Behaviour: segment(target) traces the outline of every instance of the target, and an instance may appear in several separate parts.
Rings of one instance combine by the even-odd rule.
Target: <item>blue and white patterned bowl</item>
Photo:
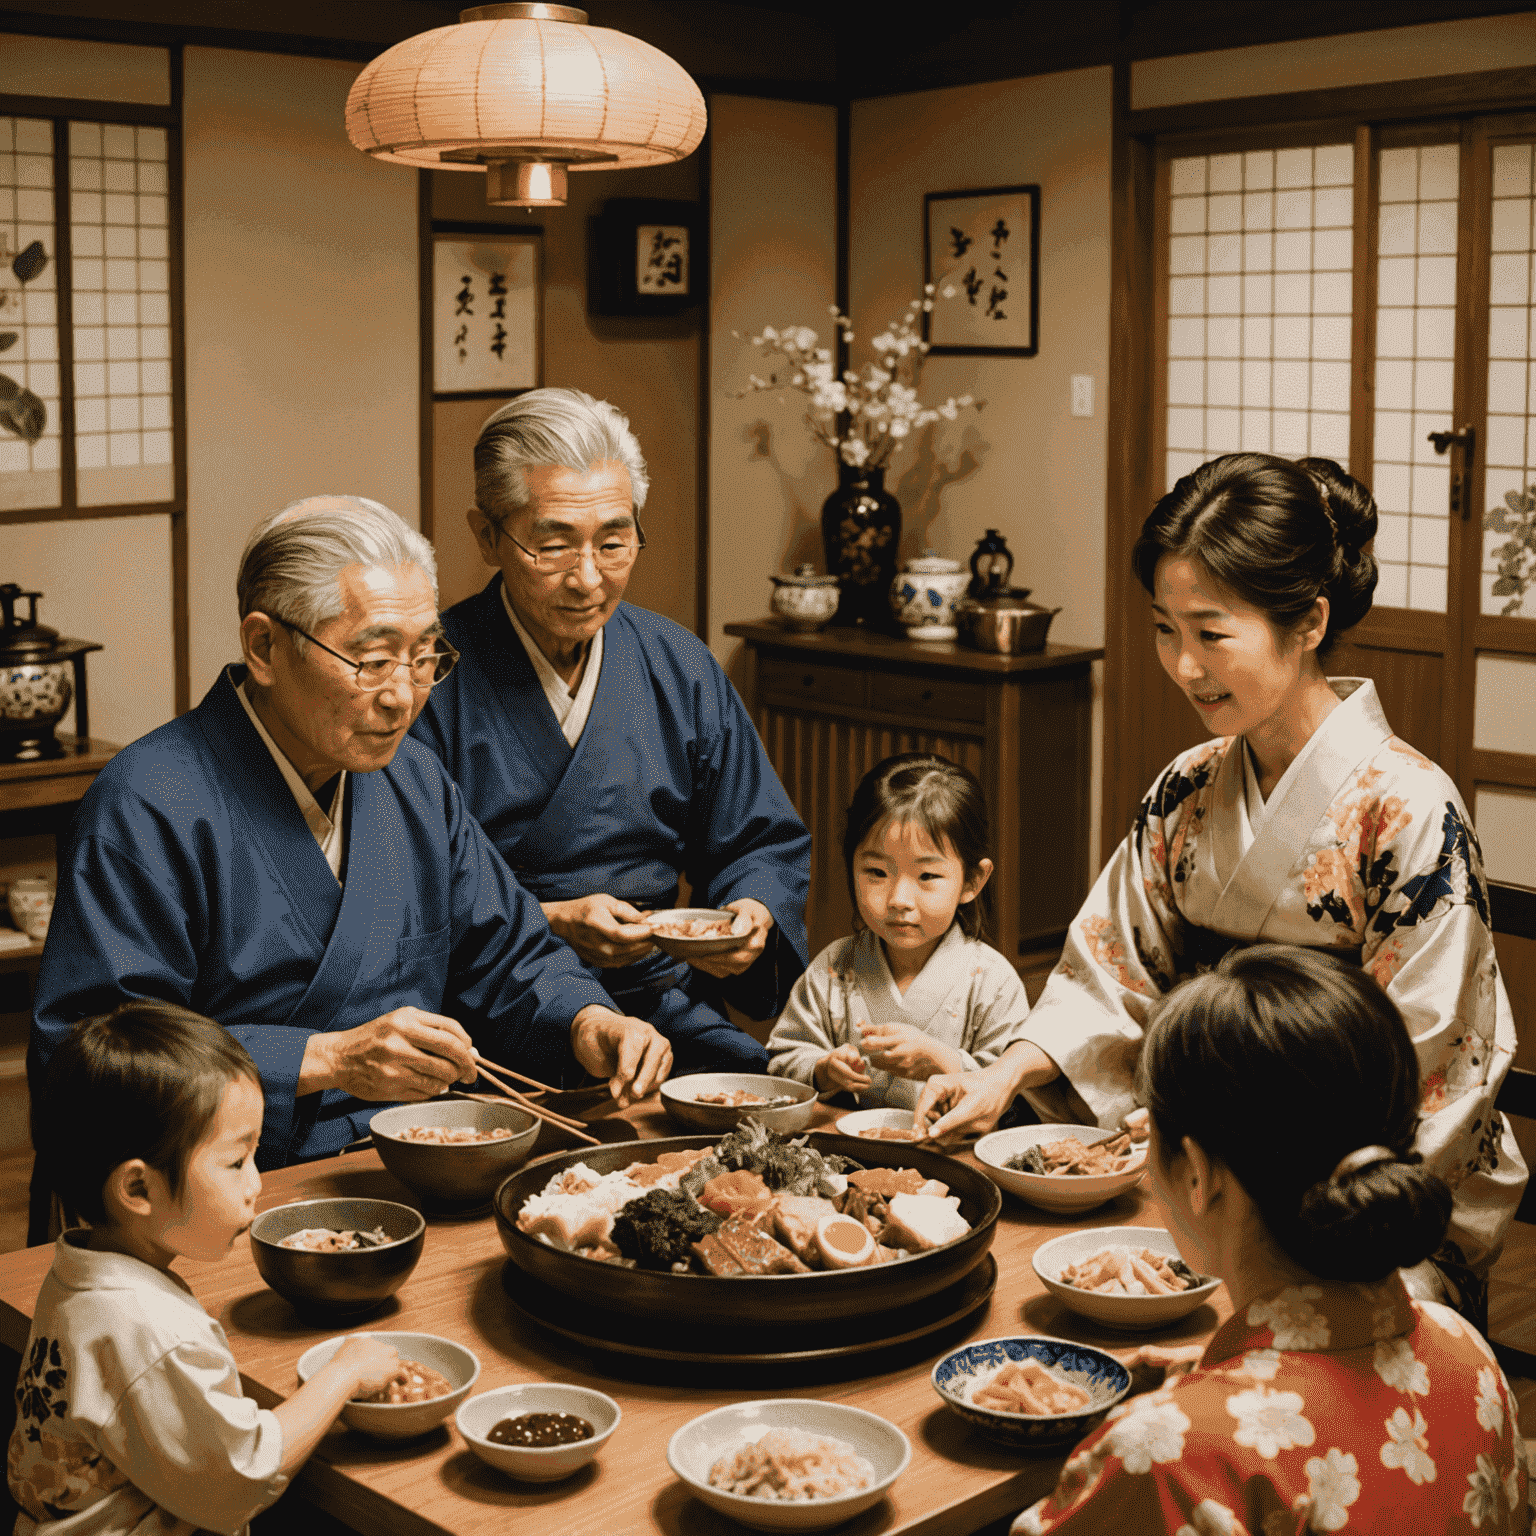
[[[1084,1437],[1105,1413],[1126,1395],[1130,1386],[1130,1371],[1114,1357],[1099,1349],[1047,1336],[1012,1336],[972,1342],[941,1358],[931,1372],[932,1385],[949,1408],[992,1438],[1011,1446],[1041,1448],[1074,1443]],[[1072,1413],[1040,1416],[1009,1413],[972,1405],[966,1394],[980,1373],[1032,1357],[1064,1379],[1082,1387],[1090,1396],[1090,1406]]]

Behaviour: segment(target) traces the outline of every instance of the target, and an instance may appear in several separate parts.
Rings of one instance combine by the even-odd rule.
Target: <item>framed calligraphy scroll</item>
[[[434,396],[503,396],[538,386],[541,380],[542,236],[537,232],[516,232],[485,225],[483,234],[459,228],[449,231],[434,229],[432,255],[432,386]]]
[[[932,310],[924,314],[923,334],[932,355],[1034,356],[1038,350],[1038,301],[1040,186],[1028,185],[925,194],[924,202],[924,281],[934,285]]]
[[[591,253],[589,291],[589,312],[602,316],[674,315],[701,302],[704,276],[699,205],[687,202],[640,199],[611,199],[590,225]]]

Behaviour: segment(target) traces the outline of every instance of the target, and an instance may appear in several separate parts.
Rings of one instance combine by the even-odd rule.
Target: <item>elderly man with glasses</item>
[[[380,1103],[421,1100],[477,1078],[476,1050],[548,1082],[575,1083],[585,1069],[608,1078],[616,1098],[644,1095],[667,1075],[671,1048],[647,1022],[623,1016],[513,878],[434,755],[405,736],[431,690],[452,674],[458,655],[443,639],[431,546],[386,508],[357,497],[312,497],[258,525],[242,558],[238,582],[244,664],[228,667],[198,707],[125,748],[97,778],[78,812],[39,977],[29,1065],[35,1075],[74,1022],[140,996],[181,1003],[223,1023],[254,1056],[267,1100],[257,1162],[266,1169],[336,1151],[363,1136]]]
[[[765,1050],[725,1016],[727,1002],[754,1018],[776,1016],[805,964],[804,907],[809,878],[809,836],[787,799],[738,696],[708,648],[676,623],[621,601],[645,539],[639,523],[649,481],[638,443],[621,411],[576,390],[539,388],[497,411],[485,423],[475,449],[476,506],[467,514],[483,559],[498,573],[482,592],[444,613],[444,632],[463,657],[452,676],[433,692],[413,731],[441,757],[486,831],[545,914],[626,1013],[650,1020],[671,1042],[679,1070],[765,1071]],[[675,905],[682,875],[695,905],[734,911],[735,947],[682,964],[655,950],[643,914]]]

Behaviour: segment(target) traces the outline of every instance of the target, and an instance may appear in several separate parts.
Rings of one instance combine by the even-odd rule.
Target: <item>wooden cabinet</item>
[[[1058,944],[1088,890],[1092,666],[1103,650],[1053,645],[1040,654],[1007,656],[841,628],[801,635],[766,622],[726,624],[726,633],[746,641],[749,658],[746,698],[775,769],[813,837],[811,890],[806,913],[812,953],[852,929],[852,906],[841,849],[844,814],[858,779],[881,759],[900,751],[935,751],[972,770],[984,785],[991,819],[995,865],[991,943],[1011,958]]]

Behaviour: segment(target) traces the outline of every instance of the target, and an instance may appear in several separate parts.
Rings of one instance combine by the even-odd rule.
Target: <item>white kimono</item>
[[[904,995],[898,991],[878,938],[867,929],[835,942],[820,953],[795,984],[786,1007],[768,1039],[769,1073],[810,1083],[819,1059],[841,1044],[862,1044],[860,1030],[868,1024],[909,1024],[965,1055],[967,1071],[990,1065],[1017,1036],[1030,1008],[1017,972],[1002,955],[953,924]],[[871,1087],[858,1095],[861,1107],[915,1108],[923,1083],[869,1067]]]
[[[178,1278],[124,1254],[95,1252],[75,1244],[73,1231],[58,1238],[54,1261],[41,1289],[17,1387],[18,1416],[9,1447],[8,1481],[19,1510],[14,1536],[187,1536],[196,1530],[236,1533],[284,1491],[282,1428],[273,1414],[245,1396],[224,1332]]]
[[[1460,796],[1447,774],[1392,734],[1370,680],[1330,679],[1341,700],[1263,801],[1241,737],[1209,741],[1180,756],[1160,775],[1070,928],[1062,959],[1022,1033],[1055,1059],[1064,1079],[1028,1095],[1042,1113],[1114,1126],[1133,1105],[1133,1076],[1150,1002],[1182,979],[1211,967],[1229,949],[1263,941],[1339,950],[1360,961],[1396,1002],[1416,1043],[1423,1085],[1423,1114],[1417,1144],[1427,1164],[1449,1181],[1456,1200],[1446,1245],[1435,1261],[1459,1284],[1462,1267],[1485,1279],[1523,1190],[1527,1171],[1507,1123],[1492,1107],[1515,1054],[1514,1022],[1495,958],[1480,851]]]

